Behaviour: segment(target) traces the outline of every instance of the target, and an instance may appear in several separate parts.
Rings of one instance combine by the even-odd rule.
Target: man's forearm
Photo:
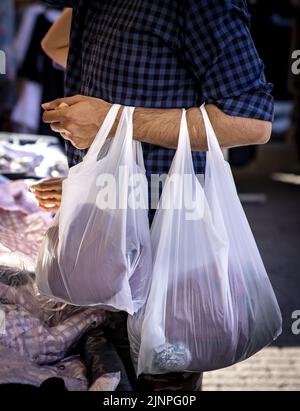
[[[44,110],[43,121],[51,124],[52,130],[58,132],[65,138],[71,141],[74,146],[80,149],[86,149],[91,145],[98,130],[109,110],[111,104],[100,99],[86,96],[78,95],[55,100],[42,105]],[[230,147],[266,143],[270,138],[272,126],[271,122],[227,115],[214,105],[210,104],[206,106],[207,111],[221,147]],[[182,113],[181,109],[166,109],[136,108],[134,115],[134,138],[140,141],[168,148],[177,148],[181,117]],[[207,150],[206,134],[201,112],[199,108],[190,108],[186,112],[192,150],[197,151]],[[122,110],[120,109],[115,123],[109,136],[114,136]]]
[[[214,105],[207,105],[206,108],[220,144],[223,147],[231,147],[245,145],[266,143],[270,137],[272,126],[270,122],[260,120],[231,116],[224,113]],[[176,148],[177,146],[181,116],[181,109],[159,109],[137,108],[134,114],[134,138],[140,141],[161,146],[168,148]],[[187,110],[187,119],[192,149],[195,151],[203,151],[207,150],[206,134],[203,119],[199,108],[192,108]]]
[[[64,67],[66,67],[67,60],[69,48],[69,41],[71,25],[72,15],[72,9],[67,7],[53,25],[51,27],[43,39],[42,38],[41,46],[45,53],[53,60],[57,63]]]

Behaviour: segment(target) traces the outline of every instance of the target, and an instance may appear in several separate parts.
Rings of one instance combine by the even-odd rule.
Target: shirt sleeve
[[[274,114],[274,103],[271,93],[273,86],[267,82],[264,73],[264,65],[258,55],[249,30],[250,16],[247,9],[246,0],[190,0],[183,28],[183,52],[184,58],[196,78],[204,101],[216,105],[224,112],[230,115],[272,121]]]

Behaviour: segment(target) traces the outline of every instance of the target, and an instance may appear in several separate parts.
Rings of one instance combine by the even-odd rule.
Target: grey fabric
[[[16,383],[23,384],[27,384],[38,387],[42,384],[42,382],[52,377],[57,377],[63,379],[68,390],[81,391],[87,390],[88,384],[85,374],[85,369],[84,365],[78,356],[66,358],[52,366],[47,365],[41,366],[36,364],[20,354],[14,349],[5,347],[0,343],[0,356],[1,360],[0,375],[0,384]]]

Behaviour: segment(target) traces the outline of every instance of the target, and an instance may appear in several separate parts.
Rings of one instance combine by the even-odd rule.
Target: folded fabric
[[[105,321],[106,315],[104,311],[93,308],[82,308],[60,322],[50,327],[44,319],[45,314],[41,302],[35,299],[34,294],[33,285],[30,283],[16,287],[8,285],[6,280],[6,284],[0,281],[0,309],[5,315],[5,332],[0,335],[0,343],[7,348],[12,348],[30,360],[40,364],[48,364],[62,359],[66,354],[72,345],[89,329],[97,326]]]
[[[117,373],[109,373],[105,374],[100,377],[93,383],[89,389],[89,391],[115,391],[119,384],[120,378],[120,372],[115,372]]]
[[[12,182],[2,177],[0,181],[0,263],[7,264],[9,260],[13,263],[13,260],[19,260],[24,261],[25,265],[29,265],[34,266],[37,255],[44,236],[49,224],[52,220],[51,215],[40,210],[28,191],[28,189],[24,181],[21,180]],[[9,253],[14,253],[13,258],[9,259]]]
[[[60,305],[53,301],[47,301],[42,296],[36,295],[34,277],[34,273],[3,266],[0,266],[0,310],[4,315],[4,322],[0,335],[0,357],[1,361],[0,376],[0,385],[17,384],[38,387],[42,384],[43,389],[49,386],[48,381],[62,379],[67,390],[82,391],[87,390],[89,386],[91,391],[114,391],[119,384],[121,376],[116,367],[121,364],[110,363],[104,372],[98,372],[93,378],[88,380],[86,365],[78,354],[64,358],[66,354],[84,334],[89,335],[93,328],[97,327],[94,331],[100,330],[98,325],[106,323],[106,313],[100,309],[77,307],[66,305]],[[100,344],[98,353],[104,361],[108,360],[104,357],[107,353]],[[100,364],[94,362],[94,370]]]
[[[84,365],[78,356],[68,357],[52,366],[46,365],[42,366],[38,365],[13,349],[5,347],[0,342],[0,356],[1,360],[0,375],[0,384],[26,384],[38,387],[46,380],[53,377],[62,378],[67,389],[71,391],[84,391],[88,389],[88,383],[85,375],[86,371]]]
[[[29,256],[34,260],[37,258],[39,249],[48,226],[42,218],[37,214],[33,214],[27,215],[18,211],[8,211],[0,209],[0,241],[3,246],[13,252],[18,251]]]

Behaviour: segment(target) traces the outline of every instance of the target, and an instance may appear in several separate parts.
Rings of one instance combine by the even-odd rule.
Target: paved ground
[[[283,348],[271,347],[263,350],[251,358],[241,363],[235,365],[226,369],[205,373],[203,381],[203,391],[259,391],[263,390],[272,391],[300,391],[300,348]]]
[[[250,359],[227,369],[205,373],[203,390],[300,390],[300,335],[294,335],[291,330],[292,322],[291,316],[293,311],[300,310],[300,185],[283,183],[272,180],[271,175],[286,168],[293,163],[294,157],[293,151],[282,145],[270,144],[260,148],[257,160],[248,167],[234,172],[239,193],[264,193],[267,198],[266,204],[244,204],[245,210],[256,239],[281,308],[283,317],[283,332],[273,346],[265,349]]]

